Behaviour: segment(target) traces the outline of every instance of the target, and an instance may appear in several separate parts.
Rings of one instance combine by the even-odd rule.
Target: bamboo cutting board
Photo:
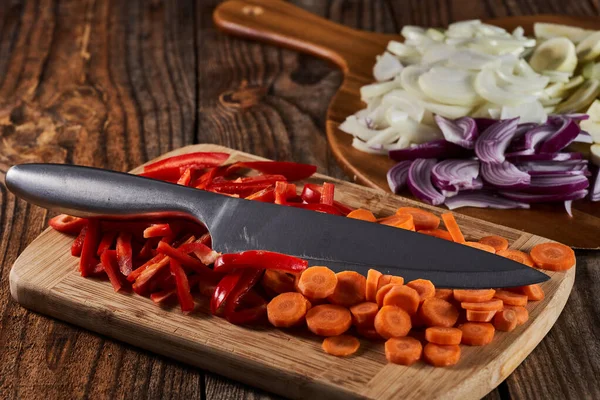
[[[344,80],[328,107],[326,127],[328,142],[337,161],[347,174],[355,181],[370,187],[379,188],[389,192],[385,173],[395,163],[386,156],[367,154],[354,149],[351,144],[352,136],[339,130],[338,126],[348,116],[363,108],[359,90],[361,86],[373,82],[372,69],[377,55],[382,54],[390,40],[402,40],[402,36],[356,30],[324,19],[285,2],[277,0],[230,0],[221,4],[214,12],[214,19],[217,26],[225,32],[248,38],[265,41],[315,55],[337,64],[344,74]],[[592,203],[586,199],[573,203],[574,218],[570,218],[564,209],[563,203],[535,205],[529,210],[499,210],[472,208],[461,208],[457,212],[550,238],[576,248],[600,249],[600,203]],[[596,30],[600,29],[600,20],[596,17],[582,17],[550,15],[506,17],[485,21],[511,31],[518,26],[522,26],[530,36],[535,22],[549,22],[583,27]],[[548,221],[552,221],[554,229],[548,229]],[[412,197],[407,189],[401,194]]]
[[[476,400],[492,390],[514,370],[542,339],[557,319],[567,300],[573,284],[575,268],[563,273],[550,273],[552,279],[542,284],[546,294],[545,301],[529,303],[530,321],[510,333],[497,332],[493,343],[484,347],[461,346],[462,356],[458,365],[448,368],[434,368],[421,362],[409,367],[387,364],[382,344],[362,340],[360,352],[348,358],[336,358],[321,351],[321,339],[305,332],[288,332],[265,326],[248,328],[231,325],[223,319],[209,316],[207,299],[198,298],[198,310],[185,317],[177,307],[157,307],[150,299],[133,294],[115,293],[108,281],[82,278],[77,271],[78,259],[70,255],[71,238],[48,228],[24,250],[13,266],[10,275],[10,290],[14,299],[28,308],[174,359],[292,398],[321,399],[348,399],[352,398],[389,399],[395,398],[418,399],[459,398]],[[317,174],[311,181],[316,182],[330,181],[336,183],[336,199],[355,207],[365,207],[382,216],[391,214],[400,206],[420,206],[438,214],[443,210]],[[485,235],[496,234],[506,237],[514,249],[529,250],[533,245],[549,240],[458,214],[457,219],[467,239],[477,239]],[[168,153],[164,157],[197,151],[223,151],[231,153],[230,161],[259,160],[263,158],[214,145],[193,145]]]

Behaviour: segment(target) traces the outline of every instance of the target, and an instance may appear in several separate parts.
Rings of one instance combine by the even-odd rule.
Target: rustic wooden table
[[[282,49],[228,37],[216,31],[210,15],[218,1],[1,0],[0,7],[0,174],[4,174],[10,165],[25,162],[69,162],[124,171],[171,149],[194,143],[216,143],[274,159],[286,159],[317,164],[322,173],[345,178],[328,151],[323,128],[327,103],[341,82],[341,73],[320,60]],[[25,310],[10,298],[8,287],[9,269],[19,253],[45,228],[49,213],[13,197],[2,183],[0,190],[0,399],[73,398],[195,398],[210,399],[269,398],[273,396],[204,371],[198,370]],[[487,398],[499,398],[600,398],[600,261],[596,252],[579,252],[576,283],[567,306],[553,329],[516,371]],[[561,1],[557,0],[453,0],[403,1],[297,0],[298,6],[341,23],[368,30],[396,32],[405,24],[445,25],[454,20],[521,14],[558,13],[577,15],[599,15],[598,0]]]

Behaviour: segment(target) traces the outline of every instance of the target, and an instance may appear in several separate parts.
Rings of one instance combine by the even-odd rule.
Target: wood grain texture
[[[210,317],[207,298],[199,298],[200,310],[186,316],[173,308],[159,308],[148,299],[132,294],[115,294],[109,282],[81,278],[78,273],[78,260],[70,255],[69,249],[73,239],[48,228],[19,256],[10,272],[10,287],[13,298],[26,307],[169,357],[222,374],[234,379],[293,398],[345,399],[350,398],[391,399],[450,398],[479,399],[497,386],[522,362],[553,325],[568,299],[575,275],[575,268],[559,273],[549,273],[552,279],[541,284],[546,294],[544,301],[528,303],[529,320],[511,333],[496,332],[493,344],[482,348],[463,346],[461,361],[457,366],[449,368],[434,368],[423,363],[410,367],[388,364],[383,353],[383,345],[364,341],[357,356],[344,359],[329,356],[320,350],[321,340],[313,335],[283,331],[266,327],[246,328],[233,325],[223,319]],[[315,182],[331,181],[336,183],[336,199],[352,207],[371,209],[379,217],[390,215],[400,206],[417,206],[416,202],[317,174],[309,180]],[[528,251],[536,244],[548,241],[540,237],[459,215],[457,219],[467,240],[476,240],[487,235],[500,235],[508,239],[510,248]],[[192,145],[167,153],[164,157],[199,151],[223,151],[232,153],[229,162],[264,159],[215,145]],[[426,207],[438,215],[445,210],[432,207]]]
[[[318,59],[281,48],[232,38],[216,31],[211,15],[219,0],[140,1],[0,0],[0,175],[13,163],[32,161],[69,162],[125,170],[172,148],[195,142],[213,142],[275,159],[286,159],[316,163],[322,173],[340,178],[345,176],[326,147],[325,126],[327,106],[344,78],[338,68]],[[46,227],[47,212],[15,199],[0,183],[0,399],[87,398],[203,398],[210,399],[275,398],[254,388],[163,358],[64,323],[29,312],[10,299],[8,287],[9,269],[20,252]],[[600,398],[600,358],[598,354],[600,266],[596,252],[579,252],[576,283],[565,310],[546,338],[489,399]],[[509,1],[483,0],[293,0],[294,5],[348,27],[384,33],[397,33],[405,24],[444,25],[456,20],[530,14],[599,15],[596,0],[531,0]],[[76,119],[63,119],[76,97],[95,115],[107,115],[93,141],[83,127],[90,123],[84,113]],[[218,101],[223,94],[238,93],[245,80],[249,88],[263,90],[265,95],[245,110],[229,102]],[[50,109],[42,109],[34,90],[46,81],[56,82],[44,95],[59,94]],[[154,106],[165,87],[172,87],[177,100],[166,109]],[[168,129],[157,121],[181,121],[182,130]],[[89,87],[98,99],[89,102]],[[82,94],[67,91],[82,88]]]

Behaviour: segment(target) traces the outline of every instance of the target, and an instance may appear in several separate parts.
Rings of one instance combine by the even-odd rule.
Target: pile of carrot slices
[[[334,272],[326,266],[309,267],[306,261],[288,255],[258,250],[222,255],[211,249],[211,237],[202,226],[183,220],[121,221],[89,219],[60,215],[50,220],[50,226],[60,232],[75,236],[71,249],[72,256],[79,257],[79,271],[83,277],[105,277],[116,291],[131,291],[150,298],[156,304],[178,303],[183,313],[195,312],[197,296],[210,297],[210,313],[234,324],[268,323],[277,328],[308,331],[325,338],[321,347],[326,353],[337,356],[349,356],[357,352],[361,343],[358,337],[374,341],[385,341],[385,356],[390,363],[409,365],[421,360],[434,366],[452,366],[460,360],[460,345],[481,346],[491,343],[496,331],[510,332],[528,320],[527,303],[544,299],[544,292],[540,284],[508,289],[457,290],[436,288],[431,281],[420,279],[407,282],[400,276],[385,275],[372,268],[366,276],[353,271]],[[307,183],[301,187],[288,181],[307,179],[317,170],[314,166],[287,162],[242,162],[224,164],[228,157],[226,153],[194,153],[165,159],[145,166],[143,176],[231,196],[322,212],[418,232],[506,257],[529,266],[555,271],[565,271],[575,264],[574,251],[559,243],[545,243],[534,246],[529,253],[511,249],[507,240],[498,236],[488,236],[475,241],[466,240],[452,212],[443,214],[441,218],[428,211],[413,207],[401,207],[392,215],[377,219],[369,210],[351,208],[335,200],[335,186],[329,182],[319,185]],[[254,176],[241,176],[238,171],[255,170]]]

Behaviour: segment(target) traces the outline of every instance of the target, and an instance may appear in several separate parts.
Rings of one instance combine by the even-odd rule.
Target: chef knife
[[[386,274],[402,276],[408,281],[419,278],[429,279],[438,287],[465,288],[512,287],[542,282],[550,278],[537,270],[505,258],[476,249],[437,238],[398,228],[291,207],[241,199],[128,174],[87,167],[53,164],[22,164],[10,168],[6,175],[6,186],[16,195],[31,203],[53,210],[80,217],[120,218],[181,216],[191,218],[206,225],[211,235],[213,247],[216,251],[227,253],[249,250],[268,250],[296,256],[307,260],[310,265],[326,265],[335,271],[354,270],[364,275],[372,267]]]

